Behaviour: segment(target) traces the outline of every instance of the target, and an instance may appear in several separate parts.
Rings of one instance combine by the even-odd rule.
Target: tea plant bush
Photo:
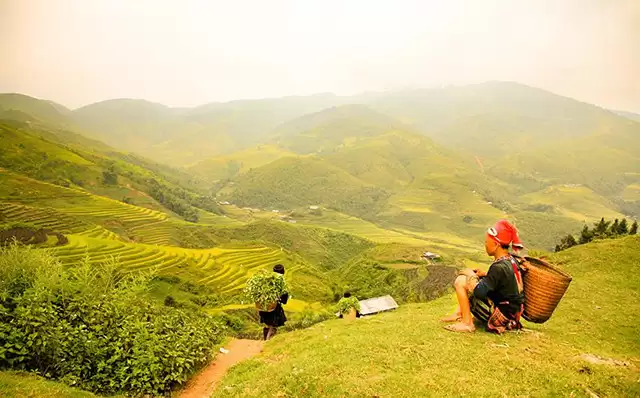
[[[91,265],[85,262],[67,270],[45,251],[11,245],[0,250],[0,368],[35,371],[49,378],[61,380],[67,384],[102,393],[127,392],[134,395],[167,393],[176,384],[183,383],[198,366],[207,362],[214,353],[213,346],[221,340],[227,329],[225,322],[200,312],[171,308],[155,304],[146,293],[150,275],[119,274],[115,263]]]

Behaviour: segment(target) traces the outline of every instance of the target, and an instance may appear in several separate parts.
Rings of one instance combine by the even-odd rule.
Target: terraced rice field
[[[231,249],[217,248],[201,250],[138,244],[106,239],[100,239],[77,235],[70,235],[68,245],[53,249],[54,255],[59,258],[62,263],[71,265],[85,260],[92,264],[115,260],[122,269],[128,271],[146,271],[153,270],[157,272],[173,274],[186,274],[193,277],[199,275],[198,279],[193,281],[213,287],[220,294],[234,294],[244,287],[246,280],[254,273],[261,269],[269,269],[277,263],[282,261],[284,254],[281,250],[266,247],[243,249]]]
[[[360,236],[375,242],[382,243],[398,242],[415,245],[423,246],[426,241],[390,230],[383,229],[374,224],[358,218],[329,210],[323,210],[323,216],[309,216],[302,218],[296,219],[296,223],[304,225],[327,228],[356,235]]]
[[[53,230],[64,233],[76,233],[86,231],[92,229],[91,225],[83,221],[50,208],[44,208],[34,207],[8,202],[0,202],[0,220],[11,222],[21,222],[33,224],[39,227]]]
[[[64,233],[78,233],[90,237],[113,239],[119,234],[126,236],[137,228],[145,227],[145,243],[158,244],[169,244],[168,231],[170,224],[161,224],[169,218],[166,213],[128,204],[108,198],[99,196],[77,189],[63,187],[8,173],[0,175],[0,184],[4,184],[0,190],[0,213],[5,220],[28,222]]]
[[[85,201],[82,206],[76,206],[60,209],[61,212],[81,218],[89,220],[99,224],[106,225],[120,226],[127,229],[133,228],[155,222],[166,220],[168,217],[165,213],[120,202],[111,199],[90,195]]]

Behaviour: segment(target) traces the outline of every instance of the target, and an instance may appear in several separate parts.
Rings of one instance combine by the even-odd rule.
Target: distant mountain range
[[[161,162],[174,165],[189,165],[213,156],[224,155],[268,141],[272,136],[296,130],[292,120],[333,107],[352,104],[363,105],[380,113],[368,125],[397,124],[435,139],[439,142],[482,156],[501,154],[526,146],[531,148],[550,142],[623,129],[632,114],[620,114],[542,90],[511,82],[489,82],[476,85],[384,93],[372,93],[349,97],[340,97],[333,94],[213,103],[192,108],[173,108],[143,100],[115,99],[92,104],[72,111],[58,104],[17,94],[0,94],[0,117],[16,119],[32,118],[86,134],[120,150],[134,152]],[[380,117],[386,117],[388,121],[380,122]]]
[[[640,123],[630,114],[612,111],[516,83],[492,82],[476,85],[341,97],[329,94],[209,104],[193,108],[173,108],[141,100],[121,99],[105,101],[74,110],[46,101],[17,94],[0,94],[0,117],[12,139],[3,141],[5,161],[1,166],[39,178],[70,180],[72,176],[87,175],[86,180],[95,180],[111,169],[124,176],[127,169],[134,175],[118,180],[151,193],[150,177],[162,182],[164,187],[190,206],[202,205],[197,195],[209,194],[239,206],[272,210],[294,210],[316,205],[367,220],[388,229],[417,235],[426,231],[470,237],[479,235],[496,218],[509,217],[517,220],[536,243],[549,248],[558,234],[576,229],[581,223],[602,217],[640,216]],[[55,171],[44,173],[38,159],[58,153]],[[85,166],[64,150],[93,163]],[[48,142],[46,147],[34,141],[34,135]],[[184,169],[173,169],[159,164],[188,167]],[[218,211],[215,204],[207,210]]]

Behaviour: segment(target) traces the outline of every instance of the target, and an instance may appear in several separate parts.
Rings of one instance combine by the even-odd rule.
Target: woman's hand
[[[486,276],[487,274],[486,272],[480,269],[473,269],[474,274],[480,278]]]
[[[461,275],[463,275],[469,277],[476,276],[475,270],[469,269],[462,269],[464,270],[460,270],[458,274]]]

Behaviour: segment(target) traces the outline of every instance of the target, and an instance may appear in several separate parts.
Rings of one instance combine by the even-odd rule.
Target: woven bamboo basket
[[[343,315],[343,319],[346,320],[354,320],[357,318],[357,314],[356,310],[352,308],[348,313],[344,314]]]
[[[530,257],[525,257],[523,265],[525,270],[523,277],[525,301],[523,318],[528,321],[536,323],[544,323],[549,319],[565,293],[572,279],[570,275],[554,266],[542,260]]]

